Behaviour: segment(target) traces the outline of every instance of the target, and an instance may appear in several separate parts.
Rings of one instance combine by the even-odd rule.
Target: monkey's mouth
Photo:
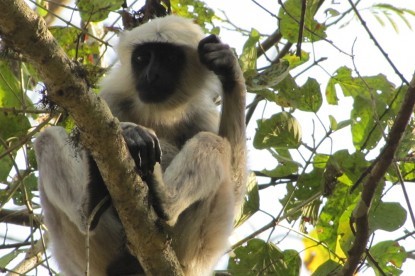
[[[174,92],[174,91],[171,87],[167,87],[164,85],[153,83],[155,84],[149,85],[137,85],[136,88],[139,97],[142,102],[147,103],[161,103],[166,102],[170,99]]]

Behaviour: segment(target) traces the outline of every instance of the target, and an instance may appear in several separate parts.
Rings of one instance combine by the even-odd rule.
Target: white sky
[[[351,55],[354,43],[355,64],[361,75],[371,75],[384,74],[396,85],[400,85],[400,81],[358,21],[354,19],[345,27],[341,29],[333,27],[327,31],[327,37],[338,47]],[[362,10],[361,13],[370,29],[380,44],[406,79],[410,80],[415,70],[415,33],[406,26],[397,16],[393,16],[399,27],[399,34],[389,25],[385,27],[381,26],[374,16],[367,10]],[[247,30],[255,27],[260,33],[271,34],[277,27],[277,20],[261,9],[250,0],[230,1],[208,0],[209,5],[216,9],[225,11],[229,19],[237,26]],[[309,44],[303,44],[303,50],[314,52],[315,61],[324,56],[329,58],[320,65],[331,75],[340,66],[346,65],[350,68],[354,68],[350,57],[341,53],[327,42],[317,42],[313,47]],[[340,99],[339,106],[330,106],[323,104],[321,118],[325,125],[329,126],[328,115],[332,114],[338,122],[349,118],[352,101],[339,95]],[[277,200],[285,195],[285,187],[268,189],[261,193],[261,208],[272,214],[277,214],[281,207]],[[300,112],[295,114],[303,129],[303,139],[311,145],[312,124],[314,120],[316,127],[317,141],[325,135],[316,118],[309,113]],[[258,151],[250,147],[249,160],[251,169],[275,168],[276,162],[264,151]],[[349,127],[331,136],[336,143],[333,147],[333,152],[344,148],[353,150]],[[325,71],[318,67],[314,67],[296,80],[301,83],[311,76],[321,83],[321,89],[324,94],[326,84],[330,76]],[[237,240],[253,230],[258,228],[270,220],[266,215],[257,214],[252,222],[238,230],[235,236]],[[241,38],[240,34],[222,29],[221,34],[222,40],[236,48],[239,54],[246,38]],[[363,0],[359,8],[366,7],[374,3],[387,3],[415,11],[415,1],[395,0],[373,1]],[[259,105],[254,115],[254,120],[263,117],[267,118],[281,110],[277,105],[270,103],[265,106]],[[303,247],[299,237],[292,236],[277,245],[283,249],[292,248],[298,250]],[[399,201],[406,207],[402,199],[400,188],[396,188],[383,200],[388,201]],[[278,2],[274,0],[264,0],[259,2],[275,15],[278,11]],[[403,234],[402,229],[394,236],[387,232],[381,232],[377,234],[378,240],[393,239]],[[414,260],[408,260],[403,268],[403,275],[413,275]],[[340,11],[347,10],[349,6],[347,1],[325,1],[329,4],[333,2],[342,2],[332,6]],[[286,233],[285,229],[276,227],[273,238],[277,241]],[[252,120],[248,129],[248,137],[253,138],[256,123]],[[413,250],[415,246],[414,240],[408,239],[404,241],[407,250]],[[410,195],[415,193],[415,185],[407,185]],[[326,143],[320,150],[330,152],[330,144]],[[318,16],[321,21],[325,20],[325,14],[321,11]],[[411,24],[415,29],[415,18],[408,17]],[[367,271],[359,275],[374,275],[373,271]],[[414,229],[408,218],[407,228]],[[260,237],[267,239],[269,231]],[[302,269],[302,275],[308,275],[306,271]],[[388,23],[386,18],[382,16],[383,20]],[[415,206],[415,199],[411,203]],[[319,10],[324,11],[324,6]]]
[[[337,46],[347,53],[351,53],[353,44],[356,39],[354,50],[356,66],[362,75],[375,75],[380,73],[384,74],[397,85],[401,84],[399,79],[376,48],[357,20],[353,20],[350,25],[342,29],[330,29],[327,33],[327,37]],[[400,71],[409,80],[415,69],[415,32],[409,29],[394,15],[394,19],[399,23],[399,34],[390,27],[382,27],[369,12],[361,11],[370,29]],[[223,10],[235,25],[248,30],[255,27],[260,33],[271,34],[277,27],[277,20],[261,9],[250,0],[229,1],[217,0],[206,0],[209,6],[218,10]],[[315,58],[328,57],[329,59],[320,65],[331,74],[339,67],[343,65],[353,68],[350,58],[337,50],[326,42],[317,42],[312,49],[311,44],[303,44],[303,49],[314,53]],[[281,207],[277,200],[285,195],[285,187],[277,188],[270,188],[261,193],[261,207],[274,215],[278,213]],[[352,101],[341,97],[340,106],[329,106],[325,105],[321,108],[327,115],[322,116],[323,123],[328,126],[328,114],[332,115],[339,121],[349,118],[349,112]],[[251,146],[249,156],[251,169],[259,170],[265,168],[271,169],[276,165],[274,159],[270,158],[266,152],[254,150]],[[260,104],[248,129],[248,136],[253,139],[254,132],[256,125],[255,120],[263,116],[266,118],[281,110],[277,105],[270,103],[266,106]],[[296,116],[300,121],[303,128],[303,138],[310,143],[312,121],[316,122],[316,132],[322,131],[317,122],[316,118],[305,112],[299,112]],[[241,238],[270,220],[267,216],[258,214],[251,224],[246,224],[238,230],[234,238]],[[221,36],[222,40],[236,48],[239,54],[246,39],[236,32],[232,32],[222,29]],[[301,82],[310,77],[317,79],[322,86],[323,93],[327,82],[330,76],[319,67],[315,67],[301,76],[297,81]],[[333,140],[338,142],[334,147],[334,151],[345,148],[352,149],[350,130],[346,128],[333,135]],[[298,251],[303,247],[301,239],[294,236],[277,245],[283,249],[293,248]],[[385,0],[381,3],[388,3],[415,11],[415,1],[401,0]],[[278,12],[278,0],[257,0],[264,6],[274,13]],[[287,231],[277,227],[272,238],[278,242]],[[349,8],[347,1],[333,0],[326,3],[337,2],[343,3],[334,5],[341,11]],[[389,198],[390,201],[401,201],[402,195],[396,188]],[[410,267],[415,267],[415,261],[406,262],[403,275],[411,275]],[[362,6],[381,1],[363,0]],[[326,144],[321,148],[327,152],[330,152],[330,144]],[[415,29],[415,19],[410,17],[410,21]],[[411,195],[415,193],[414,187],[409,187]],[[324,13],[320,12],[319,19],[324,20]],[[413,241],[408,249],[414,249],[415,245]],[[387,235],[379,235],[381,239],[387,239]],[[373,273],[366,272],[359,275],[373,275]],[[260,237],[267,239],[268,232]],[[413,229],[413,225],[407,224],[409,229]],[[307,275],[304,269],[302,275]],[[317,136],[317,141],[321,138]]]

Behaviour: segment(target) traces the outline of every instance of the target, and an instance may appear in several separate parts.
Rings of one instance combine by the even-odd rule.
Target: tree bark
[[[125,230],[130,250],[138,259],[148,275],[180,275],[182,272],[174,252],[160,226],[155,224],[157,217],[149,204],[148,195],[148,188],[134,171],[134,163],[129,154],[121,134],[118,120],[113,117],[108,107],[102,100],[89,90],[88,84],[85,80],[82,67],[70,60],[47,29],[45,21],[38,14],[31,10],[23,0],[1,0],[0,5],[0,36],[7,45],[20,53],[35,66],[42,77],[47,88],[47,95],[50,100],[64,108],[72,115],[80,131],[82,144],[90,151],[96,161],[110,193],[114,205],[118,213]]]

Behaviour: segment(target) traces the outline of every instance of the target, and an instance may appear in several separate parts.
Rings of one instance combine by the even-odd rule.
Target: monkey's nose
[[[155,82],[159,80],[159,73],[158,75],[157,70],[148,70],[146,74],[146,79],[149,84],[150,82],[150,84]]]

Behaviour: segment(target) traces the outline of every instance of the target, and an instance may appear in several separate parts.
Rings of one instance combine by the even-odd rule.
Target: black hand
[[[155,134],[150,130],[140,126],[132,124],[122,124],[123,135],[130,153],[134,160],[138,171],[141,177],[145,178],[148,175],[153,172],[154,167],[156,162],[161,163],[161,150],[160,146],[159,141]]]
[[[198,48],[199,58],[202,64],[219,76],[225,89],[231,88],[235,82],[237,78],[239,72],[237,69],[239,65],[236,58],[234,54],[230,48],[227,44],[223,44],[220,40],[216,35],[210,35],[199,42]]]

